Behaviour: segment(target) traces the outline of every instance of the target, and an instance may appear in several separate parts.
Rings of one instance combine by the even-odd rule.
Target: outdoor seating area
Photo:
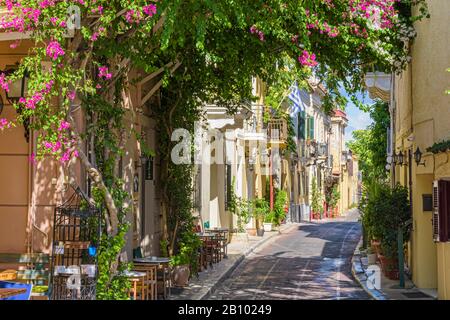
[[[198,273],[208,268],[208,266],[212,268],[214,263],[218,263],[223,259],[227,257],[227,248],[229,241],[229,230],[226,228],[214,228],[210,229],[206,229],[202,232],[196,232],[202,242],[199,254]]]
[[[174,281],[174,271],[170,264],[170,259],[166,257],[159,257],[155,256],[143,257],[141,248],[136,248],[133,253],[134,255],[132,270],[125,273],[130,282],[131,287],[129,291],[129,296],[131,300],[153,300],[162,299],[166,300],[171,294],[171,288],[178,286]],[[197,272],[201,272],[209,268],[213,268],[216,263],[227,257],[227,248],[229,241],[229,230],[226,228],[209,228],[196,233],[202,243],[198,253],[198,268]],[[128,261],[126,254],[123,254],[121,260]]]

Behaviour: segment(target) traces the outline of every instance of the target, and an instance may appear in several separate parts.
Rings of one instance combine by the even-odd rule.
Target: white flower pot
[[[264,231],[269,232],[273,231],[272,230],[272,223],[263,223]]]
[[[371,254],[369,254],[367,255],[368,259],[368,264],[371,265],[376,264],[377,260],[377,254],[375,253]]]

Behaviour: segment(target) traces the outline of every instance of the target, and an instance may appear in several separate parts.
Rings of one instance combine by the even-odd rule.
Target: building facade
[[[450,14],[450,4],[446,1],[427,1],[431,17],[416,23],[414,27],[418,36],[411,45],[411,61],[406,70],[398,75],[388,75],[380,73],[372,73],[367,76],[366,83],[372,95],[389,102],[391,117],[390,144],[388,148],[388,165],[390,169],[393,184],[399,183],[409,188],[412,208],[412,232],[407,252],[408,256],[408,267],[415,285],[421,289],[435,291],[439,299],[450,299],[450,246],[449,242],[450,222],[450,189],[447,184],[450,179],[449,149],[429,148],[450,139],[450,97],[446,94],[450,81],[450,74],[446,72],[450,62],[450,39],[448,35],[448,18]]]

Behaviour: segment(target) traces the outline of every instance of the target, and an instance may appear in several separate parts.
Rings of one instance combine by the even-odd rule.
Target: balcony
[[[287,121],[283,119],[273,119],[268,122],[267,127],[267,133],[269,141],[270,146],[278,146],[278,148],[283,148],[286,146],[288,138],[288,132]]]
[[[239,130],[237,134],[237,137],[242,140],[249,141],[266,141],[267,137],[264,131],[262,126],[262,122],[263,106],[261,105],[251,105],[251,114],[245,121],[244,119],[243,129]]]
[[[318,143],[317,148],[317,156],[322,159],[327,158],[328,154],[328,144],[326,143]]]
[[[365,78],[365,85],[369,93],[370,98],[373,99],[378,98],[386,102],[390,102],[391,84],[391,75],[382,72],[376,71],[374,72],[366,73]]]

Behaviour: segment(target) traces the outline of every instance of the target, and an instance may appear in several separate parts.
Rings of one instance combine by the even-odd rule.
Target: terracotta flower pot
[[[251,228],[247,229],[247,232],[249,236],[256,236],[257,234],[257,229],[255,228]]]
[[[178,265],[180,266],[175,266],[172,271],[172,280],[174,285],[178,287],[184,287],[188,285],[190,273],[190,269],[189,265]]]
[[[382,270],[385,276],[392,280],[398,280],[399,278],[398,262],[397,259],[389,258],[383,255],[378,255],[378,258],[380,262]]]

